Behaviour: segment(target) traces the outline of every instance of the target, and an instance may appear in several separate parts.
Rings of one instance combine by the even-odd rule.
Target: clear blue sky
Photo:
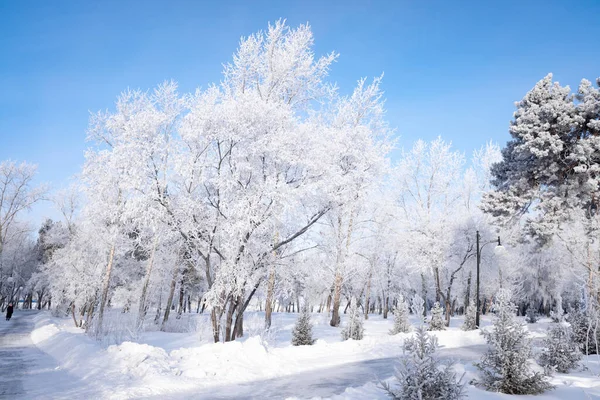
[[[430,139],[440,135],[468,154],[491,139],[504,144],[508,138],[507,128],[515,103],[538,81],[550,71],[560,83],[576,87],[581,78],[594,79],[600,75],[600,22],[600,1],[359,1],[91,1],[0,1],[0,159],[25,160],[39,165],[39,180],[60,186],[81,169],[89,111],[112,108],[117,95],[127,87],[147,89],[167,79],[178,80],[182,91],[189,91],[219,80],[223,62],[229,61],[241,37],[265,28],[268,22],[284,17],[292,26],[309,21],[313,29],[318,55],[334,50],[341,54],[330,76],[348,92],[358,78],[378,76],[383,71],[389,121],[401,136],[400,145],[408,146],[417,138]],[[50,212],[48,206],[37,207],[32,216],[37,221]]]

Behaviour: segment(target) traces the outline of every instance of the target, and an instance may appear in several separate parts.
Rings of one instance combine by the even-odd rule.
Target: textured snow
[[[404,340],[413,333],[388,335],[394,321],[371,315],[365,323],[365,339],[341,341],[338,328],[328,327],[326,315],[313,314],[315,344],[311,346],[290,346],[291,330],[297,314],[274,314],[274,328],[276,334],[268,338],[255,335],[228,343],[210,343],[208,337],[201,337],[196,333],[187,334],[154,332],[141,335],[137,342],[128,341],[107,347],[83,334],[81,330],[71,327],[72,320],[52,318],[46,313],[40,313],[36,318],[36,328],[31,334],[31,339],[40,349],[54,357],[61,368],[91,384],[101,382],[106,398],[154,398],[245,399],[260,398],[319,399],[386,399],[386,395],[379,387],[379,381],[391,379]],[[454,318],[449,330],[433,332],[439,339],[441,357],[456,360],[456,373],[465,373],[466,383],[478,377],[472,362],[478,360],[485,349],[485,339],[476,331],[463,332],[460,328],[463,318]],[[600,398],[600,365],[597,357],[591,356],[583,361],[589,370],[557,375],[550,380],[558,388],[541,396],[518,396],[527,399],[587,399]],[[507,398],[511,396],[486,392],[468,384],[469,398],[482,399]],[[534,343],[543,337],[550,320],[543,320],[539,323],[527,326],[535,336]],[[484,324],[490,323],[484,317]],[[197,316],[201,320],[206,316]]]

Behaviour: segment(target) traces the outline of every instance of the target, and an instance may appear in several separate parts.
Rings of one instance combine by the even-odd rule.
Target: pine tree
[[[292,333],[292,345],[296,346],[307,345],[311,345],[315,342],[312,336],[312,324],[310,320],[310,313],[307,307],[305,307],[300,315],[297,320]]]
[[[539,315],[537,311],[534,308],[530,307],[529,307],[526,312],[526,322],[531,323],[536,323],[539,319]]]
[[[540,364],[546,367],[550,367],[561,373],[568,373],[571,369],[576,368],[578,363],[582,359],[582,354],[577,343],[574,340],[573,332],[571,327],[562,323],[560,323],[548,331],[548,335],[544,342],[544,349],[540,356]]]
[[[496,315],[492,330],[483,330],[482,333],[485,337],[489,346],[480,363],[475,364],[481,373],[481,385],[488,390],[511,394],[538,394],[544,392],[552,387],[541,373],[532,371],[529,365],[529,360],[532,354],[531,341],[524,326],[515,319],[515,307],[510,298],[510,293],[506,290],[500,290],[493,305]]]
[[[467,306],[465,314],[465,318],[462,326],[462,330],[466,331],[473,330],[477,329],[476,322],[476,307],[473,301],[470,301],[469,305]]]
[[[390,335],[395,335],[399,333],[405,333],[411,331],[411,326],[408,317],[409,312],[408,309],[408,305],[402,295],[399,300],[396,308],[394,311],[394,327],[389,331]]]
[[[441,307],[439,302],[435,302],[434,306],[431,310],[431,319],[429,323],[429,330],[434,331],[445,330],[445,323],[443,315],[443,310]]]
[[[424,323],[424,312],[425,310],[424,305],[424,301],[419,295],[415,294],[412,299],[411,302],[411,310],[415,316],[419,319],[421,325]]]
[[[567,319],[571,326],[572,327],[574,340],[578,343],[582,353],[588,355],[598,354],[598,344],[600,344],[600,316],[593,312],[593,308],[589,307],[584,309],[580,306],[571,310]]]
[[[348,322],[341,332],[342,340],[354,339],[355,340],[360,340],[363,338],[364,332],[362,317],[357,306],[357,300],[355,299],[351,301],[351,305],[349,311],[349,318]]]
[[[415,337],[406,340],[404,346],[404,356],[401,360],[400,368],[397,369],[396,378],[400,385],[399,389],[395,390],[388,383],[383,383],[383,387],[393,399],[402,400],[432,400],[436,399],[455,400],[465,397],[465,388],[462,378],[458,379],[452,369],[452,365],[443,365],[435,354],[438,347],[437,337],[428,334],[423,325],[419,325],[416,330]]]

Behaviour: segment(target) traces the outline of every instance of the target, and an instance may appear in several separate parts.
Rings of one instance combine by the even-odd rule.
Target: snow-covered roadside
[[[364,340],[342,342],[339,337],[339,328],[330,328],[322,316],[314,315],[314,334],[319,340],[312,346],[292,347],[289,343],[289,333],[296,314],[281,314],[276,316],[277,334],[266,342],[259,336],[250,336],[244,340],[227,343],[212,343],[200,344],[196,334],[180,334],[157,332],[148,332],[141,335],[137,343],[128,341],[106,348],[89,338],[80,330],[70,326],[71,320],[51,318],[46,312],[36,316],[36,328],[32,334],[32,340],[40,348],[56,359],[62,368],[79,377],[85,382],[100,387],[107,398],[121,399],[136,398],[213,398],[209,394],[214,387],[216,393],[233,395],[260,387],[264,393],[274,393],[268,389],[279,380],[292,381],[298,377],[333,382],[338,386],[330,392],[339,394],[321,398],[348,399],[387,399],[377,384],[377,379],[389,379],[397,356],[402,353],[402,344],[407,335],[387,335],[391,322],[375,315],[365,322],[366,330]],[[463,332],[459,328],[461,320],[456,319],[449,330],[437,333],[441,347],[440,356],[457,360],[456,369],[461,375],[464,371],[466,381],[476,378],[476,371],[471,362],[480,358],[484,340],[477,331]],[[591,371],[577,372],[567,375],[558,374],[552,380],[557,389],[535,399],[590,399],[600,395],[600,379],[592,374],[600,372],[597,358],[590,356],[586,362]],[[367,377],[362,369],[351,384],[337,383],[335,374],[338,369],[344,369],[343,374],[352,374],[355,370],[349,365],[372,364]],[[505,395],[490,393],[469,386],[469,398],[494,399],[511,397]],[[547,324],[536,324],[529,327],[535,337],[542,337]],[[302,391],[293,394],[299,398],[315,398],[319,394]],[[245,392],[246,397],[252,398],[252,393]],[[378,362],[369,364],[371,359]]]
[[[111,346],[107,349],[84,334],[82,330],[69,325],[69,320],[54,318],[47,313],[41,313],[35,317],[35,328],[31,334],[31,339],[36,346],[56,359],[61,368],[82,379],[83,384],[92,386],[107,399],[119,399],[142,398],[147,396],[168,393],[176,389],[186,388],[185,382],[177,382],[170,378],[177,376],[177,370],[171,368],[168,354],[162,349],[148,345],[129,342]]]

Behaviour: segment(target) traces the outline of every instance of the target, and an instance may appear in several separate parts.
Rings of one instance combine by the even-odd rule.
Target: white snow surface
[[[269,335],[252,335],[263,322],[261,313],[249,313],[246,319],[246,337],[230,343],[212,343],[206,331],[188,333],[144,332],[136,339],[107,347],[85,335],[81,329],[74,328],[70,319],[52,318],[49,313],[39,313],[35,318],[36,327],[31,334],[32,341],[39,349],[53,357],[61,368],[108,399],[307,399],[389,399],[378,382],[391,379],[405,338],[413,333],[388,335],[394,321],[375,315],[365,322],[365,338],[360,341],[341,341],[339,328],[329,327],[326,315],[313,314],[315,345],[295,347],[290,345],[291,331],[298,314],[274,313],[274,327]],[[460,328],[463,318],[453,318],[450,329],[433,333],[439,338],[441,357],[455,361],[455,370],[468,382],[477,378],[477,369],[471,364],[479,359],[486,347],[484,339],[477,331],[463,332]],[[550,379],[557,388],[541,396],[517,396],[522,399],[600,399],[600,357],[590,356],[583,360],[584,369],[567,374],[556,374]],[[487,392],[469,384],[468,393],[470,399],[505,399],[513,396]],[[540,323],[528,325],[536,344],[540,343],[551,320],[542,319]],[[194,315],[201,327],[207,315]],[[50,382],[47,390],[53,390]]]

